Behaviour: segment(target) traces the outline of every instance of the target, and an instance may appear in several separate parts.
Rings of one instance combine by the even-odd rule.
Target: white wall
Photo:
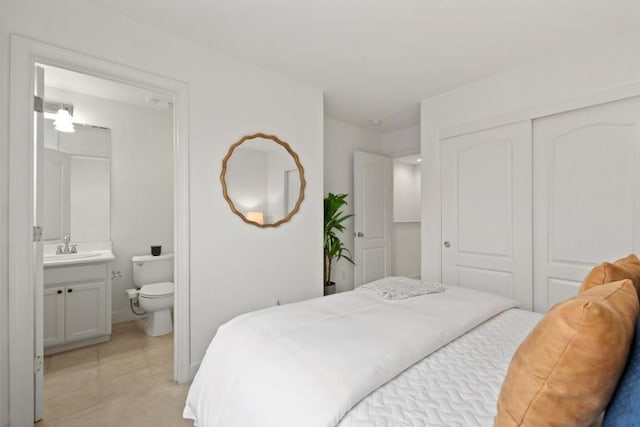
[[[425,279],[439,280],[440,260],[440,225],[439,206],[440,192],[437,166],[439,133],[446,129],[498,116],[511,115],[526,118],[518,112],[540,109],[550,105],[572,101],[600,91],[640,80],[640,32],[613,39],[603,40],[599,43],[573,47],[570,51],[560,52],[425,100],[421,104],[421,149],[423,160],[422,199],[423,203],[422,242],[422,274]]]
[[[344,210],[349,213],[353,213],[353,151],[362,151],[392,157],[396,157],[408,154],[418,153],[420,149],[420,127],[416,126],[384,133],[380,133],[353,125],[331,118],[325,118],[325,137],[324,156],[325,162],[324,185],[324,193],[347,193],[349,205]],[[419,226],[402,225],[399,234],[392,237],[392,263],[394,271],[399,270],[401,274],[414,276],[420,273],[415,260],[420,258],[415,252],[417,240],[419,243]],[[337,292],[354,289],[354,267],[344,259],[335,265],[332,278],[337,284]],[[349,220],[346,228],[343,241],[349,250],[353,250],[353,221]],[[415,192],[415,187],[413,183],[411,191]]]
[[[412,154],[416,154],[420,152],[420,125],[410,127],[401,129],[380,134],[379,150],[381,154],[395,158],[396,157]]]
[[[393,216],[395,222],[404,221],[420,221],[421,217],[420,189],[421,179],[421,166],[402,162],[394,159],[393,166],[393,175],[394,179],[393,186],[394,191],[393,198],[394,203]]]
[[[421,262],[420,257],[421,252],[420,243],[421,197],[420,187],[421,183],[421,166],[394,160],[393,164],[394,212],[392,255],[393,275],[406,276],[416,278],[420,277]]]
[[[325,132],[324,151],[324,194],[333,193],[346,193],[350,196],[346,199],[349,203],[343,211],[353,214],[353,151],[362,151],[377,154],[381,154],[379,150],[380,137],[378,133],[331,118],[326,118],[324,128]],[[336,282],[336,287],[338,292],[354,289],[354,266],[344,259],[333,265],[332,280]],[[349,219],[342,240],[350,251],[353,251],[354,240],[353,235],[353,220]]]
[[[111,238],[114,256],[113,270],[122,272],[123,277],[112,280],[113,324],[137,317],[131,313],[125,289],[134,288],[131,259],[133,255],[150,254],[150,245],[161,245],[163,253],[173,252],[173,126],[172,111],[143,107],[53,88],[46,88],[45,99],[74,104],[74,119],[79,122],[105,127],[111,129]]]
[[[15,33],[65,48],[185,82],[189,90],[188,112],[190,153],[190,239],[191,257],[190,346],[192,367],[198,365],[211,338],[220,324],[243,312],[268,306],[275,299],[288,302],[322,295],[322,251],[323,101],[321,91],[250,65],[186,40],[138,23],[80,0],[4,0],[1,52],[9,52],[9,33]],[[265,230],[245,224],[231,212],[223,198],[219,178],[222,159],[230,145],[244,135],[259,131],[277,135],[293,147],[304,165],[308,184],[302,209],[290,222],[278,228]],[[8,99],[2,95],[2,153],[0,169],[6,175],[7,167],[6,147],[8,139],[6,131]],[[6,186],[2,187],[3,230],[6,231]],[[0,294],[7,295],[6,269],[2,269],[3,281]],[[3,331],[2,353],[6,355],[6,331]],[[6,254],[6,240],[2,241],[0,252]],[[8,65],[5,60],[1,73],[6,76]],[[6,364],[0,378],[7,378]],[[4,95],[9,85],[4,79]]]
[[[393,274],[397,276],[404,276],[414,278],[421,278],[421,247],[420,236],[421,222],[411,221],[413,222],[394,222],[393,229],[393,243],[392,260]]]

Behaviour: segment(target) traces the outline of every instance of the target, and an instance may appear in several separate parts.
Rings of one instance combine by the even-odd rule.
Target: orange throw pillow
[[[594,267],[584,280],[580,289],[580,293],[589,290],[595,286],[623,279],[631,279],[639,294],[640,294],[640,259],[633,253],[628,256],[620,259],[612,263],[605,262],[598,266]]]
[[[620,259],[614,262],[614,265],[621,269],[626,271],[629,277],[628,278],[632,280],[636,289],[640,294],[640,259],[634,254],[630,254],[629,256]]]
[[[495,421],[495,427],[516,426],[589,426],[600,416],[610,399],[626,363],[639,309],[638,296],[632,283],[629,279],[597,286],[575,297],[555,305],[543,318],[519,347],[513,357],[501,389]]]

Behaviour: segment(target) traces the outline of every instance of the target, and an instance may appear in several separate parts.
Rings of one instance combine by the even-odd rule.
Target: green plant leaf
[[[351,253],[341,240],[338,234],[344,232],[346,227],[345,222],[353,216],[353,214],[347,214],[342,211],[343,207],[348,204],[346,200],[348,196],[346,193],[338,194],[329,193],[324,200],[324,234],[323,238],[324,250],[324,283],[331,282],[331,273],[333,264],[341,259],[345,259],[349,262],[355,265],[351,257]]]

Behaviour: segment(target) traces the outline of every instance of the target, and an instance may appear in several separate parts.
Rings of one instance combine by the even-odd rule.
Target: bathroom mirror
[[[48,243],[61,242],[66,234],[70,234],[72,242],[102,242],[110,240],[110,191],[111,169],[111,133],[109,129],[86,125],[75,124],[75,132],[71,133],[59,132],[54,129],[53,120],[45,119],[44,146],[44,171],[43,240]]]
[[[287,143],[275,136],[259,133],[246,136],[231,146],[223,161],[221,179],[224,196],[233,212],[245,222],[260,227],[275,227],[289,221],[298,210],[303,200],[306,184],[303,167],[298,156]]]

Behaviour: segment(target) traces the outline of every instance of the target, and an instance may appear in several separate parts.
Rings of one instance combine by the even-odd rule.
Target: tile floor
[[[121,427],[134,426],[138,427],[189,426],[193,424],[181,418],[188,386],[173,383],[173,334],[157,337],[147,336],[144,332],[144,319],[113,325],[111,341],[45,357],[44,394],[44,418],[34,427]]]

